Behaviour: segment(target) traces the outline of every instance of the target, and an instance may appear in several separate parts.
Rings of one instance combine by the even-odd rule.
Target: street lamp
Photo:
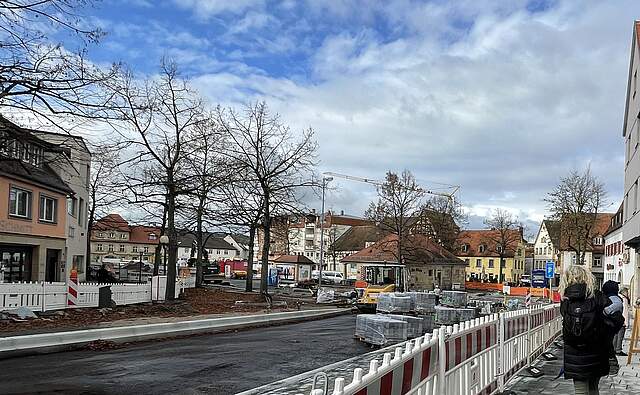
[[[321,232],[320,237],[320,256],[319,275],[318,282],[319,280],[318,289],[320,289],[322,284],[322,271],[324,260],[324,227],[325,205],[325,190],[329,182],[334,179],[331,177],[322,177],[322,198],[321,209],[320,228]]]
[[[164,252],[164,257],[163,261],[164,267],[164,273],[163,273],[166,277],[167,259],[167,249],[169,241],[169,237],[166,235],[161,235],[159,241],[163,248]]]

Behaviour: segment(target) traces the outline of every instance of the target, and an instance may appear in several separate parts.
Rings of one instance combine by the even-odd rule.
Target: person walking
[[[630,318],[629,313],[630,299],[628,295],[629,292],[627,288],[623,287],[620,291],[618,296],[622,302],[623,308],[622,313],[624,320],[624,324],[620,330],[616,334],[613,341],[614,349],[616,355],[621,356],[627,356],[627,353],[623,352],[622,346],[627,326]]]
[[[613,375],[617,374],[619,370],[619,366],[616,355],[616,346],[618,334],[624,325],[623,311],[624,307],[622,298],[619,295],[619,286],[617,282],[610,280],[603,284],[602,288],[602,292],[609,300],[611,304],[604,308],[605,320],[605,337],[610,345],[609,359],[610,361],[610,374]]]
[[[564,378],[573,380],[575,395],[598,395],[600,378],[609,374],[609,355],[611,351],[612,342],[603,342],[602,338],[606,332],[604,321],[604,309],[612,303],[596,288],[594,276],[585,268],[579,265],[571,265],[563,273],[560,279],[559,292],[561,296],[561,302],[560,311],[563,318],[564,358]]]

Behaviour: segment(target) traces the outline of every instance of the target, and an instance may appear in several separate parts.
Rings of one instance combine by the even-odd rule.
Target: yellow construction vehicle
[[[375,313],[377,306],[379,293],[402,292],[406,291],[407,277],[407,273],[405,269],[405,265],[388,263],[367,263],[360,266],[360,272],[361,276],[364,280],[365,287],[357,289],[360,282],[356,282],[356,288],[361,295],[356,304],[360,312],[367,313]]]

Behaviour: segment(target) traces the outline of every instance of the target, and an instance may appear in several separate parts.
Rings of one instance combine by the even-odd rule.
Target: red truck
[[[247,261],[241,260],[222,260],[217,262],[220,268],[220,272],[225,274],[226,278],[227,277],[242,279],[246,278],[247,272]]]

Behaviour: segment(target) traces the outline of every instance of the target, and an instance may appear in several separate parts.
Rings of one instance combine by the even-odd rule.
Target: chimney
[[[312,214],[316,214],[316,210],[314,207],[312,210]]]
[[[344,216],[344,210],[341,210],[340,213],[341,216]]]

